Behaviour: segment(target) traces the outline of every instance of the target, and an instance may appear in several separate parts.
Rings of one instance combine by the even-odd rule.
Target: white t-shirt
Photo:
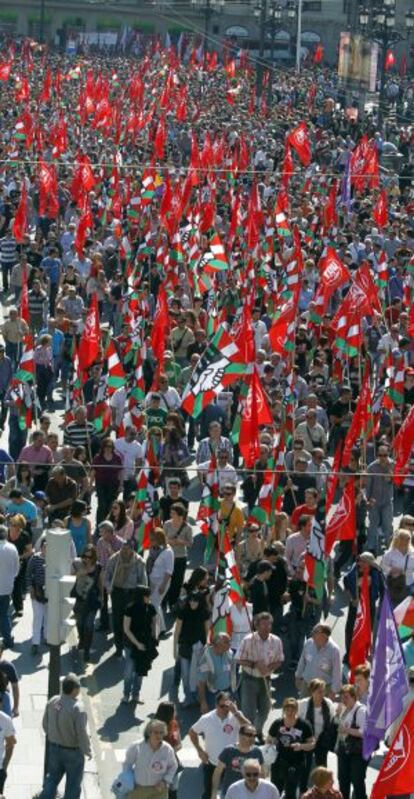
[[[120,454],[123,460],[123,480],[125,480],[133,477],[135,473],[135,464],[137,459],[142,459],[142,447],[140,443],[135,440],[127,442],[125,438],[120,438],[115,440],[115,451]]]
[[[314,730],[315,738],[317,739],[323,730],[323,726],[324,722],[322,708],[314,707]],[[299,718],[306,720],[306,715],[308,707],[309,702],[309,698],[299,699]],[[331,720],[334,716],[335,712],[335,708],[334,704],[330,699],[326,697],[325,700],[328,704]]]
[[[166,574],[172,575],[174,568],[174,553],[171,547],[167,547],[160,553],[156,559],[150,575],[150,585],[158,585],[162,583]]]
[[[280,794],[277,788],[270,781],[263,779],[259,779],[256,790],[252,791],[247,788],[243,779],[234,783],[228,788],[225,799],[280,799]]]
[[[215,710],[201,716],[199,720],[192,726],[192,730],[199,735],[203,735],[205,740],[205,749],[209,757],[210,764],[217,765],[220,754],[226,746],[237,743],[240,724],[236,718],[231,712],[223,719],[220,718]]]
[[[114,421],[116,426],[120,425],[123,419],[125,406],[126,402],[127,392],[125,386],[123,386],[115,391],[110,400],[110,406],[115,412],[115,419]]]
[[[0,767],[2,767],[4,759],[5,749],[5,739],[11,736],[15,736],[16,732],[12,721],[10,717],[5,713],[0,711]]]

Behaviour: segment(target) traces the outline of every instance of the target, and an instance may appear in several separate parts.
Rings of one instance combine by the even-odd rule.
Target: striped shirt
[[[69,444],[75,448],[79,446],[87,446],[88,442],[95,434],[95,429],[93,424],[94,423],[87,421],[79,425],[76,421],[71,421],[66,427],[64,431],[64,444]]]
[[[45,558],[39,553],[35,553],[29,560],[27,568],[27,574],[26,578],[29,586],[45,587]]]
[[[16,243],[15,239],[12,237],[5,237],[0,240],[0,260],[2,265],[7,266],[13,266],[16,262],[17,258]]]
[[[29,311],[30,315],[42,316],[44,312],[47,299],[45,292],[41,291],[37,293],[32,290],[28,292],[28,303]]]

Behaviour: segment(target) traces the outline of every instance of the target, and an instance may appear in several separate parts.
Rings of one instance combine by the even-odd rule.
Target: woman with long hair
[[[127,514],[125,502],[117,498],[112,504],[107,520],[113,523],[115,534],[124,540],[128,540],[133,537],[134,529],[134,524],[131,518]]]
[[[92,467],[91,478],[95,485],[98,503],[96,518],[97,525],[107,517],[113,502],[118,497],[121,487],[122,465],[122,458],[115,450],[114,443],[110,437],[106,437],[101,441],[100,452],[92,459]]]
[[[75,598],[74,612],[79,638],[78,649],[83,652],[84,662],[90,661],[90,651],[93,639],[95,617],[101,604],[102,590],[101,567],[97,560],[97,553],[94,545],[88,545],[83,552],[80,559],[75,559],[74,564],[76,579],[72,594]]]
[[[65,522],[66,527],[70,532],[75,548],[77,556],[81,556],[87,545],[92,543],[91,521],[86,517],[87,509],[86,503],[81,500],[76,499],[72,504],[69,516],[66,517]]]

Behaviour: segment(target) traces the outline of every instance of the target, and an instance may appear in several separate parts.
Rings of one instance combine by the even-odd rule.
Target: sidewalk
[[[48,673],[48,652],[46,647],[42,647],[42,657],[33,657],[30,653],[31,621],[32,617],[30,600],[26,599],[23,617],[14,626],[13,630],[15,645],[13,651],[6,649],[3,658],[14,662],[20,677],[20,716],[14,720],[17,738],[17,742],[9,768],[5,791],[6,799],[31,799],[41,789],[43,778],[44,748],[45,737],[42,728],[42,719],[47,697]],[[99,788],[95,757],[86,761],[82,799],[102,799],[102,793]],[[62,674],[73,669],[67,647],[62,647]],[[89,719],[88,699],[86,698],[85,706]]]

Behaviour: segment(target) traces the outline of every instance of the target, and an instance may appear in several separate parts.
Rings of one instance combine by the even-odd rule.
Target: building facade
[[[254,55],[259,50],[260,24],[254,13],[254,5],[267,0],[224,0],[223,4],[207,0],[102,0],[16,0],[11,7],[10,1],[0,0],[0,31],[38,38],[42,14],[45,38],[51,41],[66,41],[84,32],[111,33],[121,35],[125,28],[136,30],[144,34],[158,34],[164,39],[168,34],[173,42],[184,32],[202,36],[207,31],[210,49],[220,49],[225,38],[230,37],[243,47],[248,47]],[[302,29],[302,48],[314,50],[318,43],[323,44],[325,61],[333,65],[337,63],[339,33],[357,20],[355,11],[359,6],[358,0],[303,0]],[[297,33],[295,21],[289,20],[286,11],[286,0],[280,2],[284,7],[282,20],[274,32],[274,58],[281,62],[290,60],[294,51]],[[411,5],[413,0],[397,0],[397,25]],[[264,57],[270,57],[271,30],[266,29]]]

